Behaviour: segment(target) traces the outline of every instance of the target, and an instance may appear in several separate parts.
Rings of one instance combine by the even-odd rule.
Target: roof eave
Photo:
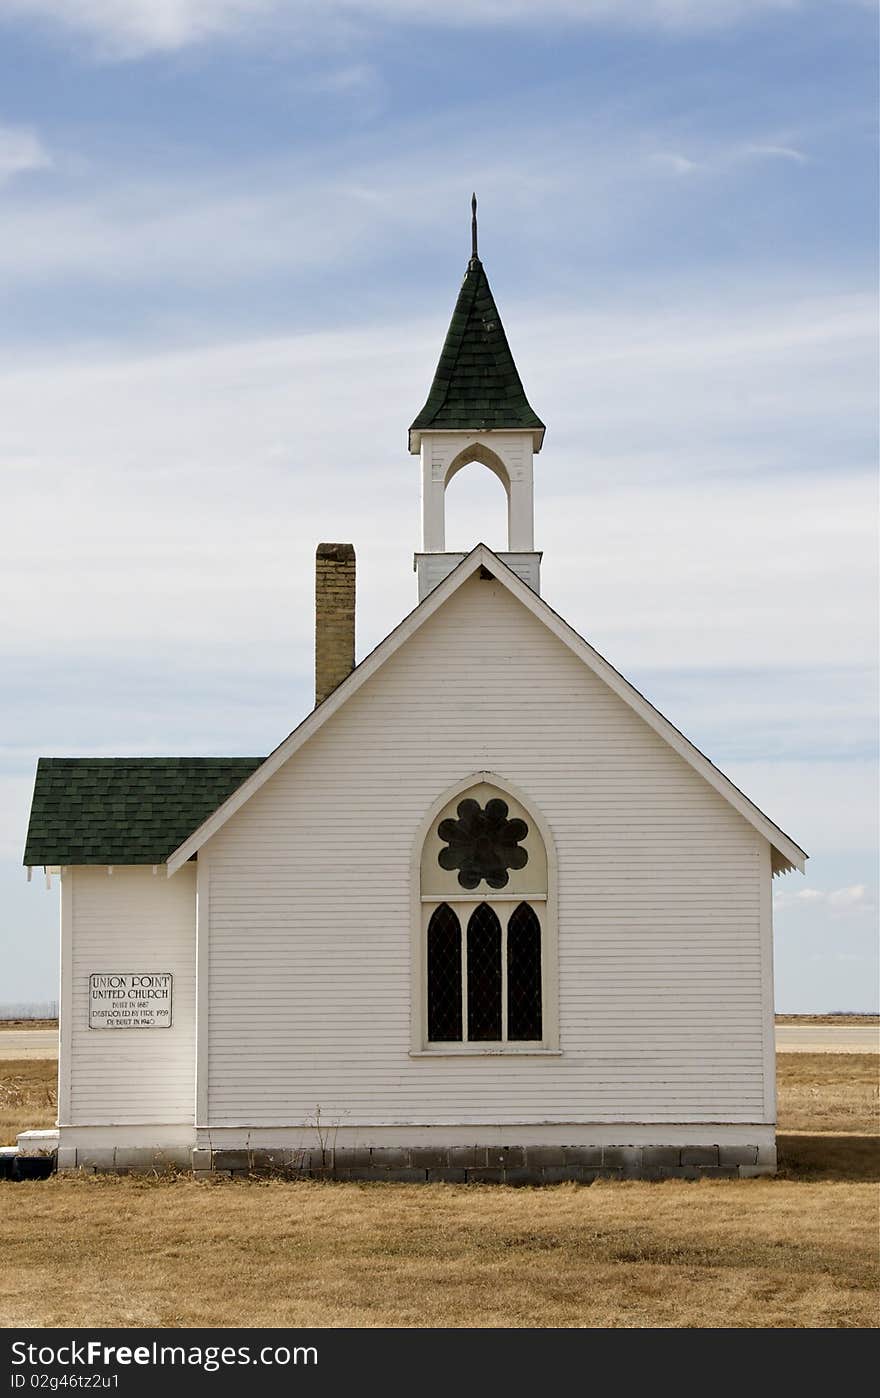
[[[528,426],[514,425],[502,427],[493,427],[479,426],[452,428],[418,427],[414,425],[408,429],[408,449],[411,454],[419,455],[423,435],[461,435],[462,433],[474,435],[497,433],[523,432],[531,435],[535,455],[541,451],[547,427],[542,424],[538,426]]]
[[[504,563],[499,556],[481,542],[423,600],[279,746],[167,860],[168,876],[173,875],[313,734],[479,567],[486,567],[545,625],[717,791],[771,846],[776,855],[772,871],[782,873],[795,868],[803,872],[808,855],[761,811],[744,793],[621,674]]]

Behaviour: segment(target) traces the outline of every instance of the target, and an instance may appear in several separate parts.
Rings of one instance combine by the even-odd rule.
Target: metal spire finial
[[[477,260],[478,256],[477,225],[477,198],[475,193],[472,193],[472,199],[471,203],[472,209],[472,258]]]

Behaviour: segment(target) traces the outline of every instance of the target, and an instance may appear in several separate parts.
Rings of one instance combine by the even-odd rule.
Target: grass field
[[[847,1027],[858,1026],[869,1026],[878,1027],[879,1016],[874,1013],[837,1013],[815,1014],[780,1014],[775,1015],[775,1024],[780,1025],[822,1025]]]
[[[45,1030],[58,1029],[60,1022],[56,1019],[42,1019],[15,1018],[11,1019],[0,1019],[0,1032],[19,1029],[34,1030]]]
[[[0,1062],[0,1145],[15,1143],[16,1136],[20,1131],[50,1126],[55,1123],[57,1096],[57,1060],[12,1060]]]
[[[119,1325],[724,1327],[876,1327],[878,1323],[877,1225],[877,1055],[784,1054],[779,1056],[781,1172],[777,1178],[739,1181],[602,1182],[537,1189],[217,1180],[197,1183],[188,1178],[62,1177],[31,1183],[0,1182],[0,1253],[15,1262],[0,1273],[0,1324],[43,1326]],[[0,1065],[0,1138],[10,1139],[18,1129],[52,1122],[54,1063],[17,1062]]]

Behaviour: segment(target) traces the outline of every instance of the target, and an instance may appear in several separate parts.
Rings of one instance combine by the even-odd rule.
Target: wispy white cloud
[[[691,159],[679,153],[663,151],[655,154],[652,158],[659,167],[664,168],[676,175],[688,175],[702,168],[700,162]]]
[[[866,887],[860,884],[841,888],[831,891],[828,895],[829,906],[840,909],[847,909],[864,906],[866,899]]]
[[[360,62],[325,69],[313,72],[301,82],[305,90],[336,95],[352,95],[373,94],[381,84],[381,77],[377,67],[371,63]]]
[[[286,8],[285,0],[0,0],[0,18],[39,20],[55,31],[69,29],[89,36],[104,55],[132,59],[151,52],[171,51],[242,30],[262,17]],[[296,8],[305,8],[295,0]]]
[[[441,212],[455,206],[462,228],[470,182],[478,184],[497,221],[521,215],[541,196],[577,184],[578,195],[599,201],[610,182],[638,188],[638,174],[608,152],[597,154],[587,171],[576,175],[561,153],[577,136],[560,130],[553,158],[549,133],[534,133],[513,152],[502,129],[488,132],[475,157],[468,134],[447,120],[443,138],[418,126],[400,130],[398,150],[379,156],[355,139],[334,149],[225,167],[222,173],[151,176],[89,170],[83,181],[72,181],[51,198],[19,198],[7,204],[0,230],[0,269],[14,274],[18,286],[62,277],[117,284],[185,281],[190,287],[240,277],[273,275],[285,267],[308,276],[317,268],[367,262],[376,249],[387,249],[392,235],[401,244],[437,240]],[[335,84],[347,95],[363,96],[371,78],[367,66],[315,76],[315,85]]]
[[[280,30],[298,41],[311,41],[323,30],[340,25],[375,25],[378,21],[423,26],[502,26],[506,28],[554,23],[612,26],[616,28],[658,28],[676,31],[705,30],[737,24],[762,13],[808,9],[813,0],[663,0],[0,0],[0,17],[39,20],[87,35],[105,55],[127,58],[176,49],[231,35],[252,37],[263,29]]]
[[[757,162],[779,160],[805,165],[809,163],[809,157],[801,150],[793,146],[766,142],[725,141],[698,145],[687,154],[681,151],[663,150],[655,152],[651,158],[656,168],[674,176],[686,176],[697,175],[716,176],[735,172]]]
[[[0,185],[20,174],[50,167],[53,163],[51,155],[37,133],[30,128],[18,126],[0,125]]]
[[[793,147],[789,146],[770,144],[752,144],[745,148],[745,155],[757,158],[779,158],[792,161],[798,164],[806,164],[808,160],[807,154]]]
[[[99,649],[188,643],[191,616],[198,614],[203,645],[273,644],[279,605],[308,655],[312,545],[328,532],[355,540],[366,563],[360,638],[364,646],[380,638],[406,609],[419,502],[404,430],[424,396],[443,330],[446,306],[436,320],[394,320],[358,329],[233,342],[173,353],[72,352],[9,368],[0,378],[0,455],[8,504],[1,556],[7,602],[0,637],[9,648]],[[563,314],[505,304],[524,381],[551,429],[538,466],[538,541],[545,552],[545,590],[549,598],[623,668],[777,664],[782,634],[787,664],[863,664],[871,646],[874,549],[871,476],[837,463],[833,477],[800,472],[795,481],[765,458],[776,430],[808,411],[817,431],[847,412],[863,412],[856,371],[874,320],[870,299],[774,300],[755,287],[751,306],[733,289],[681,318],[650,311]],[[730,440],[746,403],[760,446]],[[246,520],[248,549],[238,547]]]
[[[729,142],[688,152],[652,149],[638,125],[624,126],[607,111],[596,112],[588,125],[571,118],[543,126],[521,121],[515,110],[491,111],[475,152],[471,124],[454,112],[431,124],[412,119],[398,127],[395,151],[379,154],[356,134],[327,148],[225,165],[221,172],[198,170],[156,174],[83,165],[50,197],[22,193],[6,205],[0,232],[0,269],[14,274],[17,286],[65,278],[117,285],[185,282],[188,287],[275,274],[283,267],[309,276],[316,268],[364,264],[393,244],[426,247],[438,241],[438,229],[463,224],[466,192],[475,185],[497,229],[515,220],[521,237],[546,238],[548,228],[558,228],[558,238],[578,239],[577,254],[582,259],[585,237],[596,248],[617,244],[622,216],[632,224],[657,215],[674,196],[666,178],[733,175],[750,162],[767,161],[772,147]],[[311,91],[370,105],[381,97],[381,77],[371,64],[362,62],[316,70],[300,81]],[[21,159],[46,159],[38,143],[20,146]]]
[[[875,910],[875,904],[865,884],[857,884],[826,891],[810,887],[799,889],[782,888],[774,891],[774,908],[778,910],[828,907],[834,920],[849,916],[871,915]]]
[[[869,882],[874,873],[878,835],[878,793],[876,760],[870,756],[857,761],[824,760],[821,755],[822,732],[816,731],[801,760],[773,760],[772,751],[759,760],[721,763],[725,771],[743,791],[818,862],[831,856],[848,861],[855,883]],[[785,894],[800,881],[785,880],[778,891]],[[813,900],[817,908],[825,909],[827,899]],[[796,904],[803,911],[811,905],[809,899]],[[785,717],[784,699],[778,711]]]

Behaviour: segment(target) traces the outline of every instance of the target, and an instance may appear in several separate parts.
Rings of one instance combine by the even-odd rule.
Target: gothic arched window
[[[509,919],[507,933],[507,972],[508,1034],[511,1039],[538,1040],[542,1039],[541,928],[533,907],[524,902],[516,907]]]
[[[466,967],[467,985],[467,1021],[469,1041],[500,1041],[502,1037],[502,932],[501,922],[493,908],[486,903],[480,903],[471,914],[468,922]]]
[[[537,822],[521,802],[486,778],[459,791],[433,815],[421,854],[420,879],[423,978],[421,984],[417,1051],[555,1051],[555,951],[548,851]]]
[[[462,1039],[462,940],[459,920],[448,904],[442,903],[432,912],[427,931],[428,1029],[429,1039],[437,1041],[454,1041]]]

